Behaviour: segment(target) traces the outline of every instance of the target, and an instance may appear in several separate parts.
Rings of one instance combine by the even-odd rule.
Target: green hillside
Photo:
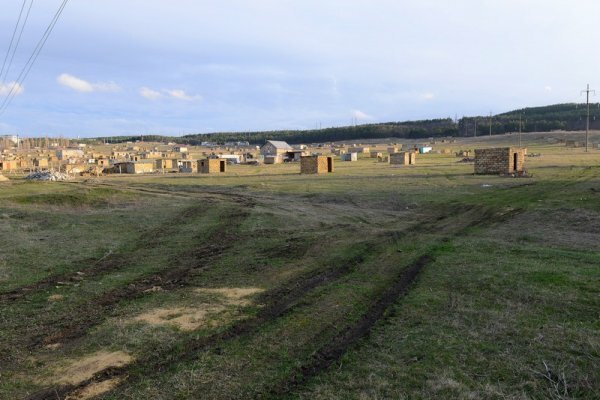
[[[144,135],[143,139],[147,141],[176,141],[183,144],[198,145],[204,142],[213,142],[221,144],[226,142],[245,141],[259,145],[270,139],[284,140],[292,144],[325,142],[347,140],[391,138],[404,138],[413,139],[450,136],[472,136],[490,134],[490,116],[462,117],[457,123],[450,118],[373,124],[306,130],[257,131],[253,132],[223,132],[186,135],[178,138],[154,135]],[[526,132],[564,130],[584,130],[586,125],[586,104],[565,103],[540,107],[533,107],[515,110],[493,116],[491,120],[492,134],[501,134],[518,131],[520,122],[522,131]],[[600,103],[590,104],[590,128],[600,130]],[[111,142],[120,142],[141,140],[142,136],[124,136],[110,139]]]

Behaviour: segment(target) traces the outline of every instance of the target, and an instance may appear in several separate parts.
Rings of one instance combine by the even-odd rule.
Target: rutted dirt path
[[[254,317],[240,321],[223,331],[207,337],[202,337],[189,341],[183,346],[177,345],[171,348],[167,348],[155,353],[151,359],[141,359],[124,368],[110,368],[77,385],[66,385],[41,391],[29,397],[36,400],[62,398],[93,384],[111,379],[127,377],[129,382],[143,376],[130,375],[130,371],[144,369],[159,373],[171,365],[195,358],[199,352],[219,343],[241,336],[253,333],[263,325],[289,312],[302,298],[306,293],[319,286],[333,282],[348,273],[357,265],[363,261],[364,254],[360,254],[339,265],[335,265],[318,272],[311,271],[301,275],[280,287],[264,293],[258,297],[257,302],[264,305]]]
[[[156,352],[150,359],[141,359],[128,366],[120,368],[109,368],[96,374],[91,378],[77,385],[66,385],[45,390],[33,395],[30,399],[47,399],[60,398],[84,389],[88,386],[115,379],[124,384],[130,383],[141,377],[138,372],[142,370],[151,374],[163,371],[172,365],[194,359],[198,353],[227,340],[254,333],[263,325],[284,315],[295,307],[307,293],[316,288],[334,282],[350,272],[357,265],[361,264],[367,254],[377,249],[367,246],[363,252],[343,264],[324,269],[317,273],[313,272],[301,275],[280,287],[264,293],[258,299],[264,305],[255,316],[235,323],[228,329],[210,336],[197,338],[189,341],[183,346],[179,345]],[[352,326],[347,326],[326,345],[322,347],[287,379],[268,390],[274,396],[285,394],[304,383],[306,379],[319,373],[340,357],[353,345],[368,334],[373,326],[384,317],[386,310],[402,296],[406,293],[420,272],[432,259],[431,255],[423,254],[412,264],[403,270],[399,275],[373,302],[366,314]],[[422,225],[418,232],[434,232],[443,234],[443,241],[448,241],[455,235],[463,234],[472,227],[488,225],[511,217],[517,210],[501,213],[481,207],[466,207],[451,218],[440,217]],[[401,232],[390,232],[389,240],[405,235]],[[122,379],[128,377],[127,382]]]
[[[166,268],[149,276],[142,277],[130,283],[126,286],[109,291],[84,303],[71,313],[75,316],[61,325],[53,321],[40,330],[44,333],[32,339],[29,348],[41,347],[72,340],[84,336],[90,328],[105,320],[113,311],[114,305],[124,300],[138,298],[159,285],[164,290],[171,290],[187,286],[191,275],[208,267],[212,262],[233,245],[238,238],[237,228],[250,214],[248,209],[227,214],[220,222],[217,228],[202,245],[191,250],[180,258],[178,265]]]
[[[391,286],[387,288],[379,298],[371,305],[369,309],[355,325],[347,327],[330,341],[315,352],[310,359],[295,371],[286,381],[271,389],[269,395],[276,398],[291,391],[305,382],[309,378],[317,375],[322,371],[327,369],[331,364],[337,360],[354,344],[369,334],[372,328],[384,315],[391,305],[408,292],[410,287],[427,264],[434,260],[430,255],[423,255],[403,271]]]
[[[47,290],[58,285],[69,285],[79,283],[82,279],[86,279],[117,271],[131,263],[135,260],[135,252],[156,246],[163,238],[177,231],[177,226],[192,217],[197,218],[205,214],[212,203],[205,199],[203,204],[194,205],[187,208],[173,218],[155,227],[149,229],[141,233],[131,248],[127,252],[121,251],[110,252],[99,259],[90,258],[73,262],[69,272],[47,277],[37,282],[8,291],[0,294],[0,304],[11,302],[28,296],[40,291]]]

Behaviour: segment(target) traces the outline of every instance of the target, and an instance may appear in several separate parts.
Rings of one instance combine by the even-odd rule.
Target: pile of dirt
[[[0,182],[5,182],[9,181],[9,178],[6,177],[0,174]]]
[[[29,180],[38,181],[65,181],[69,180],[68,175],[58,172],[46,171],[41,172],[34,172],[28,175],[25,179]]]

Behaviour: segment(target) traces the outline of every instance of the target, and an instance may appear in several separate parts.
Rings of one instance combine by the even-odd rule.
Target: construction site
[[[208,158],[186,166],[188,172],[165,173],[160,168],[149,173],[104,172],[97,175],[2,171],[8,178],[0,184],[0,308],[4,327],[0,339],[0,397],[37,399],[74,398],[205,398],[351,398],[358,394],[368,397],[483,397],[554,394],[557,388],[576,398],[595,398],[598,389],[596,348],[598,336],[592,315],[598,310],[600,219],[600,152],[567,147],[558,134],[527,134],[522,147],[514,146],[515,135],[437,141],[415,164],[412,151],[386,153],[386,149],[416,148],[423,143],[368,143],[369,153],[359,152],[354,162],[342,162],[342,156],[362,144],[332,144],[326,155],[309,155],[317,146],[299,161],[267,164]],[[367,370],[376,381],[366,389],[361,383]],[[372,151],[390,155],[387,163],[371,156]]]
[[[6,0],[0,12],[0,400],[251,400],[600,400],[600,105],[597,101],[599,52],[594,51],[600,2],[422,1],[297,0],[293,1],[134,1]]]

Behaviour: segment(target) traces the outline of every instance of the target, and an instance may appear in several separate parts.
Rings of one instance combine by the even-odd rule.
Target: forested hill
[[[436,136],[453,136],[457,134],[457,126],[452,119],[442,119],[371,124],[310,130],[296,130],[236,133],[217,133],[202,135],[188,135],[181,138],[188,143],[194,144],[198,141],[226,142],[231,141],[248,141],[252,143],[261,144],[270,139],[283,140],[291,144],[324,142],[344,140],[385,138],[389,137],[410,138],[420,138]]]
[[[244,141],[261,145],[267,140],[284,140],[291,144],[363,139],[395,138],[409,138],[413,139],[449,136],[469,136],[490,134],[490,116],[477,116],[475,117],[462,117],[457,123],[451,118],[414,121],[383,123],[309,130],[292,130],[198,134],[186,135],[178,138],[153,135],[144,135],[144,141],[174,141],[184,144],[197,145],[203,142],[223,143],[227,142]],[[492,134],[499,134],[518,131],[520,122],[523,132],[562,130],[585,130],[586,116],[586,104],[567,103],[540,107],[525,108],[495,115],[491,118]],[[600,129],[600,103],[590,104],[590,125],[592,129]],[[141,140],[142,136],[124,136],[110,139],[111,142],[120,142]]]
[[[499,134],[518,131],[521,122],[521,130],[525,132],[531,132],[561,130],[584,130],[586,126],[586,119],[587,109],[585,104],[567,103],[540,107],[524,108],[492,116],[492,134]],[[479,116],[477,117],[465,117],[459,120],[458,129],[460,136],[475,136],[475,126],[477,122],[477,135],[489,134],[490,120],[489,116]],[[590,107],[590,129],[600,129],[600,103],[592,103]]]

